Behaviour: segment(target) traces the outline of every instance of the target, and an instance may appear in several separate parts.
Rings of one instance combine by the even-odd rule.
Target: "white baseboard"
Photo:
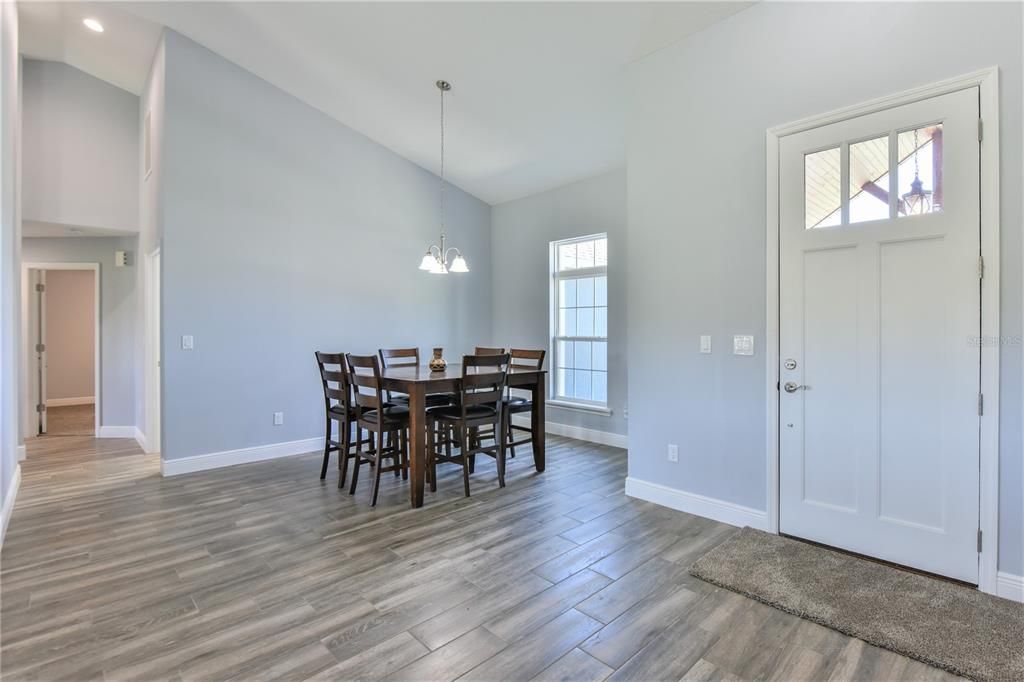
[[[163,476],[171,476],[242,464],[322,451],[324,446],[324,436],[252,447],[173,459],[165,459],[161,456],[161,472]]]
[[[138,427],[134,427],[134,438],[142,450],[147,453],[150,451],[147,448],[147,443],[145,435]]]
[[[22,444],[18,446],[17,453],[17,459],[19,462],[25,460],[27,456],[26,444]]]
[[[98,438],[135,438],[136,428],[135,426],[105,426],[100,426]]]
[[[21,478],[21,467],[20,464],[15,467],[14,473],[4,496],[2,510],[0,518],[0,549],[2,549],[3,542],[10,519],[12,515],[17,495],[20,488]]]
[[[48,399],[46,401],[46,406],[49,407],[74,406],[79,405],[91,405],[95,404],[95,396],[86,396],[84,397],[58,398]]]
[[[1012,600],[1018,602],[1024,603],[1024,576],[1016,575],[999,571],[997,578],[997,596]]]
[[[624,449],[628,447],[628,436],[624,435],[549,421],[547,421],[545,427],[546,433]],[[530,418],[526,415],[517,415],[512,417],[514,425],[525,426],[530,426]]]
[[[625,485],[625,495],[648,501],[677,510],[708,518],[731,525],[740,527],[747,526],[764,530],[769,526],[766,512],[733,503],[640,480],[628,476]]]

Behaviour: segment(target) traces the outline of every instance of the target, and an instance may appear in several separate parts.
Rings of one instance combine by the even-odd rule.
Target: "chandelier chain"
[[[445,168],[444,164],[445,158],[445,111],[444,100],[445,90],[442,88],[440,92],[441,97],[440,108],[440,205],[441,212],[440,221],[441,231],[443,237],[445,229]]]

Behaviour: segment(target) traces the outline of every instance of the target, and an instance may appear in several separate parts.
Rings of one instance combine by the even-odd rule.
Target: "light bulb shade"
[[[454,273],[463,273],[470,272],[466,261],[461,254],[454,258],[451,266],[450,271]]]
[[[436,259],[435,259],[433,264],[429,271],[430,274],[447,274],[448,270],[443,263]]]
[[[430,271],[438,265],[437,259],[436,259],[429,250],[423,257],[419,266],[419,269],[427,271]]]

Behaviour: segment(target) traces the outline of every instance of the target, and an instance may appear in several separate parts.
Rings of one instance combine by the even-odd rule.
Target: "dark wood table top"
[[[398,366],[381,369],[381,379],[414,383],[449,382],[461,379],[463,370],[461,363],[449,363],[444,371],[437,372],[430,370],[428,366]],[[518,376],[533,376],[548,371],[543,369],[530,369],[510,368],[507,374]],[[492,368],[481,367],[473,373],[493,373]]]

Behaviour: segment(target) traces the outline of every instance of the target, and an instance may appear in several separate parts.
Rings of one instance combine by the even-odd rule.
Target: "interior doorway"
[[[97,436],[99,432],[101,399],[99,312],[100,292],[98,263],[26,263],[23,267],[23,333],[25,393],[24,432],[26,437],[53,436]]]

